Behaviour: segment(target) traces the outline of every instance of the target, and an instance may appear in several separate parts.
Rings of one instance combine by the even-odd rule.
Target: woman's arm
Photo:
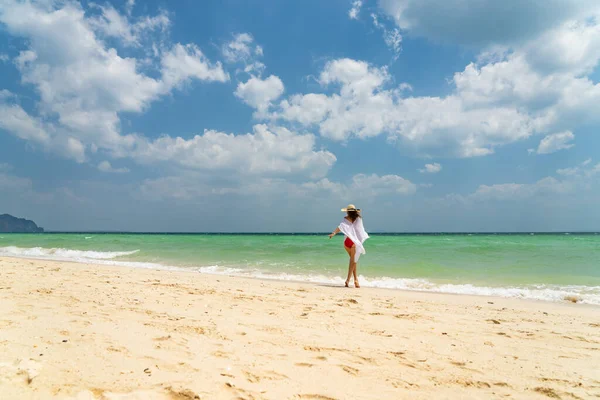
[[[340,232],[339,225],[329,236],[330,239],[338,233]]]

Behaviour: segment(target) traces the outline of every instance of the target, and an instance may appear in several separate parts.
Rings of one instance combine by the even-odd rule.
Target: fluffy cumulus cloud
[[[297,134],[285,128],[276,126],[271,127],[262,124],[254,126],[254,132],[244,135],[236,135],[210,130],[187,140],[179,137],[175,138],[167,136],[152,141],[144,138],[138,138],[131,152],[133,158],[143,163],[168,162],[177,164],[184,168],[200,170],[221,170],[227,172],[233,172],[241,176],[258,175],[299,175],[312,178],[320,178],[326,175],[331,166],[336,162],[336,156],[325,150],[315,151],[315,136],[310,134]]]
[[[263,79],[262,75],[266,68],[265,64],[259,61],[263,54],[263,50],[261,46],[255,44],[253,36],[248,33],[242,33],[234,36],[234,39],[222,47],[222,52],[225,59],[228,63],[242,64],[244,69],[238,69],[237,73],[244,73],[248,78],[244,81],[239,82],[235,91],[234,95],[248,105],[256,110],[255,118],[267,118],[267,112],[272,105],[273,101],[278,99],[284,93],[284,84],[278,76],[271,75]]]
[[[124,153],[131,144],[131,139],[120,134],[120,112],[143,112],[155,100],[192,79],[203,81],[224,81],[229,78],[219,63],[211,63],[195,45],[176,44],[159,55],[159,78],[154,78],[140,72],[140,60],[130,57],[123,57],[99,39],[99,35],[119,36],[127,43],[134,43],[149,29],[168,25],[164,15],[142,19],[146,24],[146,28],[134,27],[125,16],[119,15],[119,29],[105,25],[115,23],[117,10],[109,7],[102,8],[102,17],[86,16],[86,12],[78,2],[26,2],[6,1],[0,7],[0,22],[10,34],[27,39],[27,47],[20,52],[16,64],[21,74],[23,84],[30,85],[39,93],[39,116],[28,115],[20,106],[3,101],[2,112],[8,116],[3,123],[5,129],[19,137],[33,141],[52,151],[59,149],[61,153],[80,162],[84,160],[89,149],[102,149],[116,153]],[[132,37],[122,32],[136,32]]]
[[[437,163],[433,163],[429,164],[425,164],[424,168],[423,169],[419,169],[419,172],[424,173],[430,173],[432,174],[440,172],[442,169],[442,168],[441,164]]]
[[[280,126],[255,125],[253,134],[237,135],[210,130],[188,139],[168,135],[152,140],[140,134],[123,135],[120,131],[120,112],[145,112],[153,101],[192,81],[225,82],[230,78],[219,62],[211,62],[197,45],[176,43],[162,48],[156,58],[154,78],[141,72],[140,59],[122,56],[99,39],[100,35],[118,38],[127,45],[134,46],[143,41],[145,32],[165,29],[170,24],[165,13],[154,17],[142,17],[131,23],[129,15],[121,14],[111,6],[100,7],[100,14],[89,16],[78,2],[7,2],[0,7],[0,21],[12,35],[28,38],[27,48],[22,50],[17,61],[23,83],[33,86],[39,93],[39,116],[28,114],[16,101],[15,96],[5,91],[0,99],[0,128],[49,151],[56,152],[83,163],[100,150],[116,159],[127,157],[141,164],[161,162],[193,170],[223,170],[248,175],[268,174],[277,175],[293,174],[313,178],[323,178],[337,158],[330,152],[315,149],[315,137],[310,134],[299,134]],[[262,114],[284,91],[283,83],[275,75],[264,79],[252,75],[247,81],[239,84],[234,94]],[[260,46],[254,45],[251,35],[241,34],[226,46],[224,53],[228,61],[248,61],[262,53]],[[103,160],[96,166],[100,171],[112,173],[128,172],[126,168],[114,168],[109,160]]]
[[[533,150],[539,154],[548,154],[556,152],[562,150],[568,149],[574,146],[574,144],[570,143],[575,137],[573,133],[569,131],[558,133],[549,135],[543,138],[540,142],[537,150]]]
[[[272,117],[318,128],[321,135],[334,140],[345,140],[353,136],[364,139],[386,133],[392,142],[400,141],[402,146],[423,155],[452,155],[460,157],[480,156],[493,153],[495,147],[529,137],[541,123],[537,117],[532,117],[517,108],[508,105],[496,107],[481,106],[477,107],[468,106],[460,94],[443,97],[403,97],[406,86],[392,86],[392,80],[386,68],[373,66],[366,62],[348,59],[341,59],[328,62],[320,75],[319,81],[324,87],[331,86],[338,87],[338,93],[328,95],[316,93],[301,95],[293,95],[282,101]]]
[[[272,75],[264,80],[258,77],[253,76],[246,82],[240,82],[237,87],[235,94],[238,98],[242,99],[245,103],[256,109],[258,113],[263,114],[268,110],[274,100],[278,99],[284,93],[284,87],[283,83],[279,77]]]
[[[581,125],[600,122],[595,106],[600,100],[600,85],[591,79],[600,59],[600,4],[587,1],[561,1],[561,7],[550,8],[546,3],[509,2],[505,5],[491,0],[481,2],[382,0],[380,4],[383,10],[395,18],[398,27],[410,35],[420,35],[432,39],[446,37],[459,44],[462,40],[443,29],[454,29],[456,36],[468,31],[481,42],[481,51],[476,60],[454,75],[451,81],[453,91],[447,96],[410,96],[403,85],[395,82],[388,69],[359,60],[341,59],[328,62],[322,70],[319,81],[323,88],[322,92],[294,94],[283,100],[272,114],[273,118],[316,128],[325,137],[335,140],[346,140],[352,137],[364,139],[382,134],[405,151],[421,156],[441,156],[472,157],[493,154],[498,147],[527,139],[534,135],[546,135],[539,149],[540,153],[566,148]],[[510,30],[490,29],[483,22],[492,17],[506,20]],[[516,35],[512,28],[522,15],[533,16],[531,24],[517,24],[527,30]],[[375,26],[382,26],[375,15]]]
[[[222,68],[220,63],[211,64],[196,45],[192,44],[185,45],[177,44],[170,51],[165,52],[161,60],[162,70],[162,83],[164,86],[163,91],[167,92],[191,79],[197,79],[203,81],[211,81],[224,82],[228,80],[229,76]]]

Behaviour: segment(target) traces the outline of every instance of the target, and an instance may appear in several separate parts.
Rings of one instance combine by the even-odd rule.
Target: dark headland
[[[18,218],[8,214],[2,214],[0,217],[0,233],[40,233],[45,232],[43,228],[37,226],[36,222],[22,218]]]

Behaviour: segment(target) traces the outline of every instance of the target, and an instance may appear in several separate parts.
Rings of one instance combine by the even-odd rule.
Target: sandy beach
[[[600,308],[578,304],[539,302],[479,296],[464,296],[377,289],[358,289],[276,281],[266,281],[184,272],[151,270],[60,262],[8,258],[0,259],[0,399],[350,399],[488,399],[492,398],[585,399],[600,397]]]

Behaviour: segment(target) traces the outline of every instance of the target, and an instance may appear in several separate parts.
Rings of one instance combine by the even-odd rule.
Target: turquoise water
[[[374,234],[365,244],[367,254],[361,257],[358,269],[363,286],[532,298],[559,301],[570,295],[578,296],[583,303],[600,304],[600,234],[554,234],[392,235]],[[90,262],[150,268],[178,268],[210,273],[341,284],[346,275],[348,258],[342,246],[343,234],[330,239],[325,235],[229,235],[187,234],[93,234],[0,234],[0,256],[29,257]]]

